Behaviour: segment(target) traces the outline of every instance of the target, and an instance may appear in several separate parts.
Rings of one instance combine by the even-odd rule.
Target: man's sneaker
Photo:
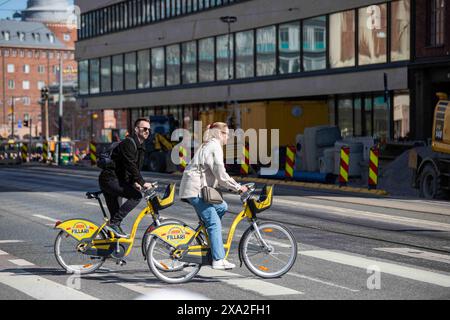
[[[121,226],[113,225],[109,225],[105,226],[105,228],[111,231],[115,234],[116,237],[122,238],[126,238],[129,236],[119,227]]]
[[[212,266],[213,269],[225,270],[232,269],[236,267],[235,264],[231,263],[224,259],[220,259],[222,260],[214,260]]]

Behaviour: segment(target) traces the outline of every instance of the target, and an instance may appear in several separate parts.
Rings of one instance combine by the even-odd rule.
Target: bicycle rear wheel
[[[86,274],[94,272],[102,266],[106,259],[107,258],[101,257],[89,256],[78,251],[77,248],[80,242],[62,230],[56,238],[54,246],[54,252],[57,262],[69,273]],[[100,232],[96,238],[96,240],[104,240],[106,237],[103,232]]]
[[[297,256],[297,243],[293,234],[287,227],[279,223],[271,222],[264,222],[258,224],[259,235],[252,226],[246,230],[241,240],[239,250],[245,264],[250,271],[256,275],[263,278],[273,278],[282,276],[290,270],[294,264]]]
[[[184,283],[190,281],[200,270],[201,264],[183,262],[173,258],[172,255],[175,249],[157,237],[152,237],[147,251],[147,262],[152,272],[160,280],[172,284]]]

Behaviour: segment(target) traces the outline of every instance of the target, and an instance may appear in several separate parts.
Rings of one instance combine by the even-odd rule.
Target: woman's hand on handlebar
[[[240,193],[244,193],[248,192],[249,189],[246,187],[248,186],[242,185],[239,191]]]

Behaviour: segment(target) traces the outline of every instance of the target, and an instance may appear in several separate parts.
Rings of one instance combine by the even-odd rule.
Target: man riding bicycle
[[[144,141],[150,136],[150,119],[140,118],[134,122],[134,133],[119,143],[119,145],[113,149],[111,156],[114,163],[111,167],[103,169],[99,177],[99,184],[104,196],[111,218],[107,227],[113,231],[119,237],[129,237],[122,229],[120,225],[123,219],[138,205],[142,198],[141,190],[151,188],[152,184],[144,181],[140,171],[143,165],[145,150]],[[119,202],[120,197],[128,199],[121,206]]]

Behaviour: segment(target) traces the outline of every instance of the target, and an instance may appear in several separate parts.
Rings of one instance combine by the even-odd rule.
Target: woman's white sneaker
[[[220,259],[222,260],[214,260],[212,264],[212,267],[213,269],[226,270],[232,269],[236,267],[235,264],[231,263],[224,259]]]

